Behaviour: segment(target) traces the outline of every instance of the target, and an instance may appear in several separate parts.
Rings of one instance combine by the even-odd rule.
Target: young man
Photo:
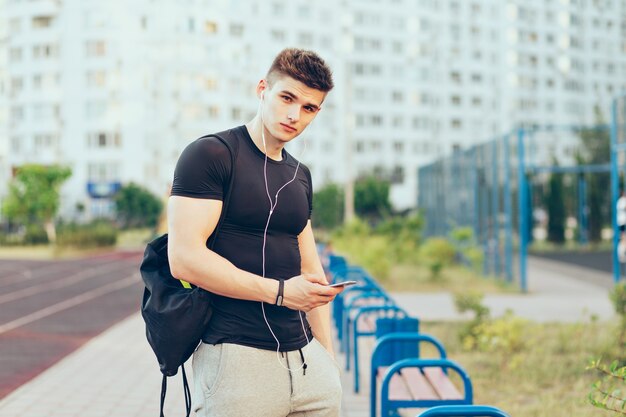
[[[296,49],[285,49],[276,57],[265,78],[259,81],[256,92],[260,100],[258,113],[251,122],[219,134],[237,141],[238,150],[234,167],[229,150],[216,138],[201,138],[188,145],[179,158],[168,205],[169,244],[168,253],[172,274],[213,293],[213,314],[202,343],[193,356],[194,384],[194,409],[199,417],[232,417],[338,416],[341,399],[339,369],[335,362],[330,335],[329,304],[342,289],[329,287],[317,254],[311,226],[312,190],[310,171],[282,148],[298,136],[316,116],[333,84],[330,69],[314,52]],[[213,250],[207,249],[206,242],[218,223],[222,207],[223,193],[233,168],[235,177],[226,214]]]

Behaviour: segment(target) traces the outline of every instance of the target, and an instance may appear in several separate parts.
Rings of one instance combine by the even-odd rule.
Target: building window
[[[313,35],[310,33],[300,33],[299,36],[299,43],[305,46],[309,46],[312,45],[313,41]]]
[[[11,48],[9,52],[9,56],[10,60],[14,62],[18,62],[21,61],[22,57],[22,49],[20,48],[14,47],[16,48]]]
[[[10,83],[11,89],[11,95],[18,94],[23,90],[23,79],[19,77],[15,77],[11,79],[11,85]]]
[[[378,126],[382,125],[382,116],[378,115],[374,115],[370,116],[370,124],[374,126]]]
[[[102,87],[106,85],[106,72],[104,71],[90,71],[86,74],[87,84],[88,86],[93,87]]]
[[[106,43],[103,41],[88,41],[85,46],[86,52],[86,57],[101,57],[106,55]]]
[[[451,127],[454,129],[459,129],[462,127],[462,123],[461,120],[457,119],[452,119],[451,122]]]
[[[33,58],[37,59],[57,57],[58,55],[58,46],[49,44],[45,44],[43,45],[37,45],[33,47]]]
[[[392,184],[400,184],[404,182],[404,167],[398,165],[393,168],[390,179]]]
[[[58,136],[54,134],[35,134],[34,137],[34,144],[36,148],[50,148],[58,146]]]
[[[244,29],[243,25],[241,24],[231,24],[230,27],[230,35],[234,37],[240,37],[243,35]]]
[[[22,143],[22,137],[18,136],[12,136],[11,139],[11,152],[16,152],[16,153],[20,152]]]
[[[450,79],[457,84],[460,84],[461,82],[461,76],[459,72],[451,72],[450,75]]]
[[[478,84],[482,82],[482,75],[477,73],[473,73],[471,78],[473,83],[474,83]]]
[[[285,41],[285,32],[281,30],[272,30],[271,32],[271,36],[273,41],[281,42]]]
[[[100,131],[96,132],[92,132],[87,134],[87,148],[117,148],[121,147],[121,134],[118,132],[107,132]]]
[[[451,99],[451,103],[455,106],[460,106],[461,104],[461,100],[460,96],[452,96]]]
[[[15,34],[20,32],[21,28],[21,22],[20,18],[11,18],[9,22],[9,32]]]
[[[12,120],[15,121],[21,121],[24,117],[24,111],[23,107],[19,106],[12,106],[10,115]]]
[[[215,34],[217,32],[218,28],[217,23],[212,21],[205,21],[204,27],[205,33],[211,34]]]
[[[36,16],[32,18],[32,27],[35,28],[45,28],[50,27],[53,21],[53,17],[51,16]]]
[[[113,162],[96,162],[94,163],[88,163],[88,180],[92,182],[107,181],[112,181],[120,179],[120,164]]]
[[[219,107],[217,106],[209,106],[208,110],[209,116],[209,117],[214,118],[218,118],[219,116]]]

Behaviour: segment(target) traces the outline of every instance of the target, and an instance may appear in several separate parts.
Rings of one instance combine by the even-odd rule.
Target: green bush
[[[457,227],[450,232],[450,236],[454,243],[461,247],[464,247],[474,243],[474,235],[472,227]]]
[[[338,252],[346,254],[349,258],[351,263],[361,266],[371,273],[375,278],[383,281],[388,278],[393,260],[393,256],[389,239],[384,236],[378,236],[372,235],[371,227],[365,222],[357,218],[335,231],[332,237],[333,246]]]
[[[470,351],[475,345],[475,341],[478,336],[476,330],[476,328],[488,320],[490,312],[488,307],[487,307],[482,303],[484,296],[482,293],[474,291],[467,291],[469,292],[457,293],[454,297],[454,302],[457,310],[461,313],[472,312],[474,316],[471,320],[462,326],[459,333],[459,339],[464,347]]]
[[[626,398],[625,394],[626,386],[626,366],[624,366],[617,361],[613,361],[610,366],[604,365],[600,359],[591,362],[587,369],[593,369],[598,373],[601,378],[592,385],[592,389],[588,395],[588,400],[590,404],[596,408],[614,412],[621,415],[626,415]]]
[[[91,223],[83,225],[72,223],[60,226],[58,231],[57,240],[57,245],[69,247],[101,247],[112,246],[116,244],[118,232],[116,228],[110,222],[103,220],[98,220]]]
[[[626,346],[626,281],[621,281],[612,289],[609,295],[612,302],[614,306],[615,311],[620,317],[620,321],[619,342],[620,346]]]
[[[480,248],[476,246],[471,246],[463,249],[463,255],[469,263],[473,271],[480,273],[483,269],[484,256],[484,252]]]
[[[39,224],[30,224],[26,226],[26,231],[24,237],[23,243],[27,245],[48,244],[48,236],[43,226]]]
[[[507,354],[519,353],[526,345],[523,333],[527,321],[519,317],[514,316],[510,310],[505,315],[500,318],[484,322],[478,325],[475,329],[475,338],[472,343],[481,351],[488,352],[497,352]]]
[[[418,214],[414,214],[409,216],[392,216],[379,223],[375,230],[376,234],[387,237],[390,245],[390,250],[393,263],[400,264],[415,264],[417,261],[417,254],[421,239],[421,233],[423,226],[423,218]]]
[[[474,236],[474,230],[470,227],[460,227],[453,229],[450,233],[450,239],[464,260],[474,271],[479,273],[483,271],[484,252],[476,243]]]
[[[131,228],[152,227],[156,227],[164,205],[160,198],[151,193],[150,191],[142,186],[131,182],[123,186],[117,193],[115,197],[115,203],[117,215],[117,219],[122,228],[127,229]]]
[[[446,266],[451,265],[454,261],[456,253],[455,247],[447,239],[439,237],[434,237],[426,240],[419,249],[419,257],[422,262],[427,265],[431,272],[431,278],[436,281],[440,278],[441,270]]]

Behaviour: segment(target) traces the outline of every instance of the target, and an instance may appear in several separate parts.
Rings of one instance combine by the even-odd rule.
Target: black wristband
[[[284,295],[284,279],[279,279],[279,286],[277,295],[275,303],[275,305],[280,306],[284,305],[283,304]]]

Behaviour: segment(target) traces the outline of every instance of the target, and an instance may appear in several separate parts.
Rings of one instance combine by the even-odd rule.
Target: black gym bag
[[[141,277],[145,285],[141,309],[142,316],[146,325],[146,335],[149,343],[157,358],[163,376],[161,393],[160,416],[165,416],[163,411],[167,386],[167,377],[176,375],[178,368],[182,367],[183,386],[185,398],[186,416],[190,417],[191,407],[191,395],[185,371],[184,364],[191,356],[199,344],[210,320],[212,312],[211,293],[173,277],[170,270],[167,251],[168,235],[164,234],[147,244],[140,268]],[[228,147],[231,155],[231,173],[219,221],[213,233],[207,242],[207,248],[212,249],[225,215],[234,178],[236,150],[236,137],[228,141],[217,135],[207,135],[216,137]]]

